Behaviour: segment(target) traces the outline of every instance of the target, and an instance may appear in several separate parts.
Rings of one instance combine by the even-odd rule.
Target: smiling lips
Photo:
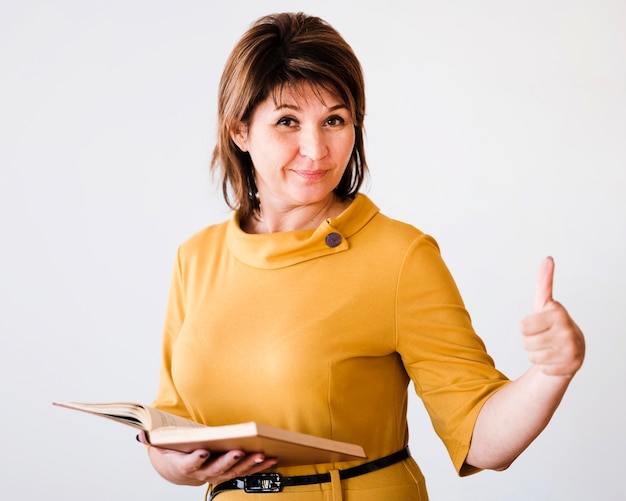
[[[328,170],[323,170],[317,169],[319,170],[293,170],[294,173],[303,178],[309,180],[317,180],[323,178],[327,174]]]

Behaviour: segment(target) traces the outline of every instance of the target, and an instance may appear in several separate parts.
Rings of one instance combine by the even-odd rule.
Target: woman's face
[[[354,124],[347,104],[334,95],[320,88],[314,88],[307,83],[295,89],[285,88],[279,95],[276,102],[273,95],[259,103],[253,112],[248,125],[241,124],[238,130],[233,131],[233,138],[240,149],[249,153],[255,170],[255,178],[263,211],[272,210],[282,211],[313,204],[327,203],[341,179],[350,159],[355,140]]]

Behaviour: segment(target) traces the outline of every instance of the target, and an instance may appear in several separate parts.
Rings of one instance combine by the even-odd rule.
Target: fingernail
[[[244,456],[241,454],[235,454],[233,457],[234,460],[239,460]]]
[[[137,441],[141,443],[141,441],[138,433],[135,438],[136,440]]]
[[[254,462],[258,464],[258,463],[262,463],[265,459],[261,457],[257,457],[259,458],[255,458]]]
[[[203,452],[199,454],[199,456],[201,459],[205,459],[209,457],[208,453],[204,452]]]

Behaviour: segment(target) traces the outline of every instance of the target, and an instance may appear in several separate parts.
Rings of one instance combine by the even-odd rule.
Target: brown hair
[[[242,36],[233,49],[225,65],[218,92],[217,142],[213,152],[211,168],[214,173],[220,170],[223,195],[229,207],[240,211],[242,220],[251,216],[259,210],[253,166],[249,154],[240,150],[231,138],[231,131],[241,122],[247,122],[256,106],[270,95],[275,95],[285,87],[307,82],[333,93],[345,101],[350,110],[355,126],[355,143],[349,163],[335,193],[343,198],[354,198],[368,173],[364,150],[364,133],[365,97],[363,73],[360,63],[352,49],[335,29],[322,19],[301,13],[278,13],[259,18]]]

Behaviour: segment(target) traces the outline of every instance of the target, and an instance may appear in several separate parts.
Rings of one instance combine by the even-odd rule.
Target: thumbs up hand
[[[585,353],[585,340],[581,331],[561,304],[553,300],[552,294],[554,270],[554,260],[549,257],[543,260],[539,270],[533,307],[533,313],[522,320],[520,329],[523,335],[523,346],[528,352],[530,361],[535,365],[540,367],[545,374],[555,376],[572,377],[582,365]]]

